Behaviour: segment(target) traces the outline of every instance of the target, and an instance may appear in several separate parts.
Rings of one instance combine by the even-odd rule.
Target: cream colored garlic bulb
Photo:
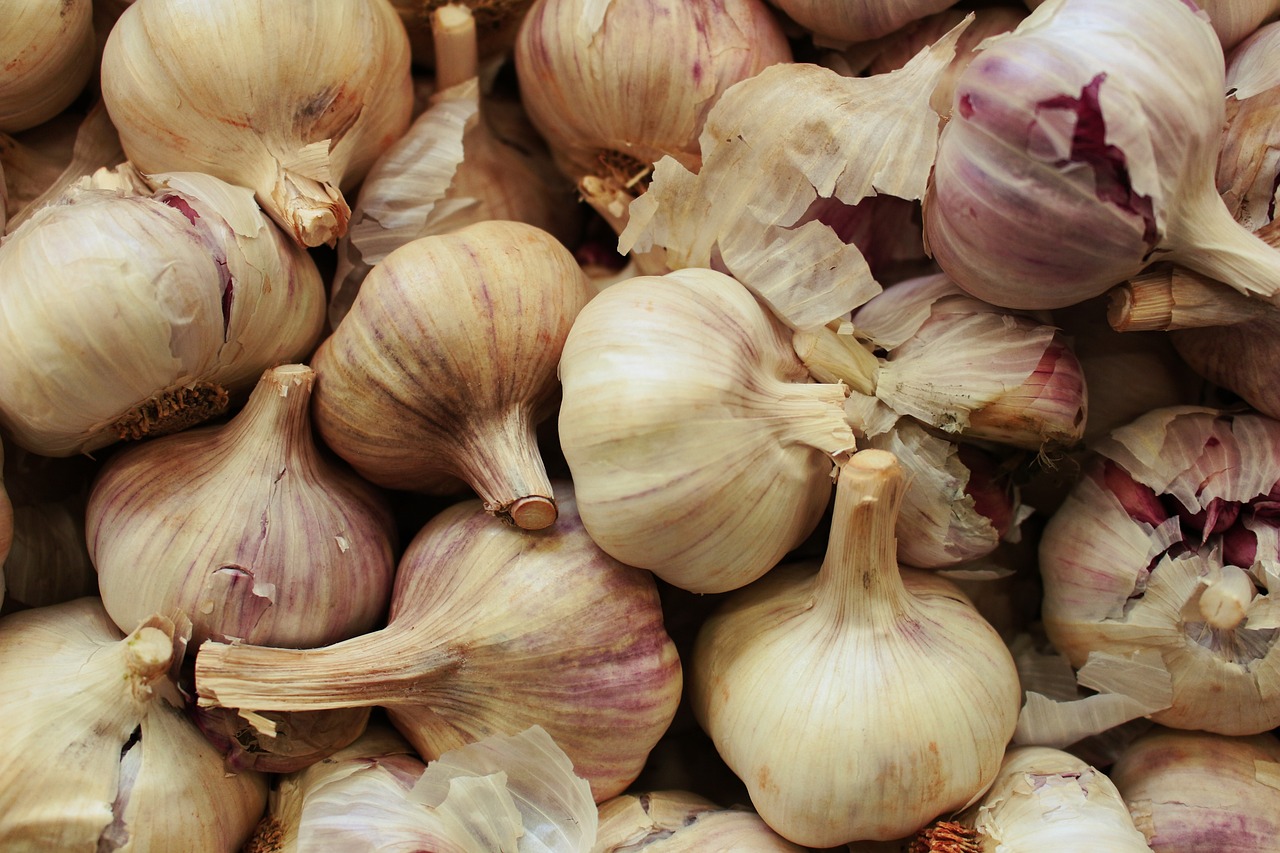
[[[527,529],[541,528],[555,522],[555,501],[536,443],[535,426],[546,417],[558,389],[555,372],[562,345],[577,314],[590,297],[590,285],[570,252],[546,231],[523,223],[487,220],[446,234],[418,238],[396,249],[370,273],[346,317],[318,349],[311,362],[319,377],[313,407],[314,424],[323,441],[370,481],[388,488],[447,495],[473,488],[491,512]]]
[[[64,202],[39,209],[0,246],[0,406],[0,424],[15,444],[42,455],[63,456],[92,451],[119,440],[174,432],[226,411],[231,397],[249,391],[265,367],[305,357],[316,344],[324,319],[324,288],[313,259],[282,235],[255,204],[249,192],[202,174],[152,176],[162,187],[153,193],[87,188],[74,191]]]
[[[134,625],[149,612],[182,612],[192,621],[192,647],[210,638],[298,648],[325,645],[378,628],[390,597],[395,564],[396,529],[387,499],[373,486],[322,456],[312,437],[309,409],[316,372],[304,365],[285,365],[265,371],[243,409],[226,424],[189,430],[126,448],[111,457],[95,479],[86,514],[86,535],[105,607],[119,626]]]
[[[95,67],[95,38],[93,26],[93,4],[91,0],[0,0],[0,132],[12,133],[33,127],[52,118],[69,106],[85,86]]]
[[[744,808],[724,808],[698,795],[683,791],[656,791],[624,794],[600,804],[597,839],[591,853],[708,853],[715,851],[739,853],[802,853],[805,849],[779,836],[753,812]]]
[[[1280,585],[1280,531],[1274,516],[1275,497],[1280,494],[1280,422],[1252,412],[1228,412],[1189,406],[1154,410],[1092,445],[1096,455],[1046,526],[1038,549],[1043,583],[1043,624],[1051,643],[1078,669],[1099,658],[1129,669],[1134,691],[1156,674],[1172,680],[1170,705],[1149,715],[1165,726],[1236,735],[1259,733],[1280,725],[1280,645],[1277,641],[1275,591]]]
[[[1013,660],[1001,638],[953,585],[936,575],[897,568],[893,527],[906,483],[902,470],[891,453],[865,449],[841,466],[827,554],[816,574],[811,565],[786,564],[731,596],[705,621],[694,645],[688,691],[694,713],[728,765],[743,781],[760,816],[777,832],[797,844],[823,848],[858,840],[885,841],[909,836],[939,814],[968,806],[992,783],[1015,727],[1021,696]]]
[[[267,804],[266,777],[253,772],[227,773],[218,753],[183,714],[184,698],[168,675],[182,654],[185,638],[171,620],[153,615],[125,637],[111,621],[96,598],[81,598],[72,602],[13,613],[0,620],[0,727],[5,743],[0,760],[0,846],[8,853],[47,853],[51,851],[170,853],[181,850],[208,853],[235,853],[250,834]]]
[[[1195,731],[1180,731],[1157,727],[1132,742],[1121,754],[1109,773],[1127,804],[1136,824],[1156,853],[1275,853],[1280,850],[1280,741],[1273,732],[1233,737]]]
[[[791,348],[789,331],[738,282],[713,270],[685,269],[658,277],[637,277],[608,287],[585,307],[570,331],[559,366],[563,393],[558,425],[561,447],[570,469],[585,525],[601,548],[627,564],[649,569],[665,581],[694,592],[721,592],[742,586],[764,574],[813,530],[830,499],[833,457],[852,448],[855,440],[841,408],[847,391],[839,384],[814,384]]]
[[[412,107],[409,39],[393,7],[385,0],[306,0],[285,6],[266,0],[137,0],[120,16],[105,46],[101,74],[103,97],[130,160],[143,172],[200,171],[252,189],[263,209],[302,246],[331,244],[346,231],[350,210],[344,194],[358,183],[378,156],[408,128]]]
[[[911,23],[953,6],[956,0],[768,0],[793,20],[812,32],[815,40],[820,43],[844,43],[866,41],[887,35]]]

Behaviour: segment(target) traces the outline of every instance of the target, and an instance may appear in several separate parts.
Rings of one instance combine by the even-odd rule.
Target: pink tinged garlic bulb
[[[713,270],[685,269],[659,277],[638,277],[610,286],[585,307],[568,335],[560,365],[563,394],[558,426],[562,451],[570,469],[585,525],[601,548],[623,562],[650,570],[671,584],[693,592],[721,592],[743,586],[768,571],[815,528],[830,498],[833,457],[852,448],[855,439],[841,409],[846,392],[840,384],[814,384],[791,348],[789,331],[738,282]]]
[[[178,431],[226,411],[232,396],[249,391],[265,367],[305,357],[319,338],[324,317],[324,287],[313,259],[286,239],[256,206],[249,192],[202,174],[152,176],[162,187],[154,193],[85,188],[74,191],[64,203],[41,208],[0,246],[0,295],[6,305],[0,323],[0,424],[16,445],[45,456],[62,456],[91,452],[115,442]]]
[[[1274,733],[1232,737],[1196,731],[1180,731],[1157,727],[1128,745],[1109,773],[1127,804],[1137,826],[1142,831],[1155,853],[1193,853],[1197,851],[1272,853],[1280,850],[1280,742]]]
[[[1280,582],[1280,534],[1275,523],[1280,481],[1280,423],[1253,413],[1230,414],[1196,407],[1174,407],[1151,412],[1095,444],[1098,456],[1049,522],[1040,543],[1044,627],[1052,643],[1077,669],[1094,662],[1129,668],[1133,684],[1150,682],[1153,675],[1172,679],[1172,695],[1168,707],[1149,714],[1159,724],[1231,735],[1253,734],[1280,725],[1280,646],[1276,644],[1278,617],[1272,592]]]
[[[409,545],[399,566],[387,628],[320,649],[289,650],[239,644],[205,643],[196,657],[196,684],[201,704],[252,710],[307,710],[378,705],[426,760],[490,735],[541,725],[572,760],[574,772],[589,781],[596,802],[617,795],[633,781],[674,716],[682,686],[681,664],[665,629],[656,584],[650,574],[619,563],[600,550],[582,528],[568,483],[559,483],[560,517],[555,526],[540,531],[523,531],[492,517],[477,500],[457,504],[432,518]]]
[[[1198,4],[1208,15],[1225,51],[1229,51],[1247,38],[1269,21],[1274,21],[1280,13],[1280,3],[1275,0],[1201,0]]]
[[[1277,117],[1280,113],[1280,63],[1275,56],[1280,43],[1280,23],[1273,23],[1260,28],[1227,55],[1226,78],[1227,95],[1226,104],[1227,125],[1217,163],[1216,183],[1223,199],[1237,221],[1255,233],[1274,218],[1278,175],[1280,175],[1280,136],[1276,129]]]
[[[195,429],[143,443],[113,455],[96,478],[86,514],[86,535],[105,607],[119,626],[135,624],[149,612],[182,612],[193,622],[193,646],[209,638],[297,648],[325,645],[375,629],[384,615],[393,583],[396,533],[389,505],[378,489],[322,456],[312,438],[309,412],[315,373],[304,365],[288,365],[266,370],[243,409],[228,424]]]
[[[556,365],[572,322],[593,291],[571,253],[547,232],[525,223],[495,221],[476,223],[453,232],[416,239],[393,251],[366,279],[348,315],[318,349],[311,362],[318,375],[312,415],[321,439],[369,481],[388,488],[446,495],[473,488],[489,511],[526,529],[539,529],[555,522],[555,500],[536,444],[535,427],[549,413],[557,392]]]
[[[3,0],[0,4],[0,132],[13,133],[31,128],[53,118],[71,104],[88,82],[96,64],[92,0]]]
[[[253,772],[227,773],[218,754],[182,713],[182,697],[168,674],[182,654],[185,638],[170,620],[153,615],[125,637],[113,624],[96,598],[83,598],[72,602],[19,612],[0,619],[0,674],[6,686],[0,694],[0,716],[7,746],[0,755],[0,847],[13,853],[44,853],[48,851],[201,851],[235,853],[249,836],[267,803],[266,777]]]
[[[262,208],[302,246],[330,245],[346,231],[350,210],[344,194],[358,183],[378,156],[409,127],[412,105],[409,40],[392,5],[384,0],[309,0],[283,7],[265,0],[138,0],[120,16],[105,46],[101,72],[103,96],[129,159],[143,172],[198,171],[253,189]]]
[[[1121,4],[1092,0],[1051,0],[1035,10],[1014,32],[991,40],[959,77],[951,119],[941,134],[931,189],[925,200],[925,237],[933,258],[965,290],[992,303],[1017,308],[1054,308],[1081,302],[1140,272],[1152,260],[1173,260],[1219,280],[1241,292],[1271,301],[1280,290],[1280,255],[1233,220],[1215,191],[1214,173],[1224,116],[1224,66],[1221,46],[1202,14],[1180,0],[1143,0]]]
[[[893,532],[906,477],[890,452],[867,450],[855,454],[840,470],[829,548],[818,572],[797,563],[779,567],[754,584],[733,594],[703,625],[693,651],[689,694],[695,715],[729,765],[746,785],[755,809],[775,831],[797,844],[823,848],[860,840],[890,841],[914,833],[937,815],[969,805],[992,783],[1017,720],[1020,692],[1014,662],[1002,640],[952,584],[932,574],[898,570]]]
[[[701,796],[689,792],[671,790],[623,794],[600,804],[597,840],[590,853],[701,853],[712,850],[740,853],[802,853],[805,849],[788,841],[777,834],[754,812],[740,806],[723,808]]]

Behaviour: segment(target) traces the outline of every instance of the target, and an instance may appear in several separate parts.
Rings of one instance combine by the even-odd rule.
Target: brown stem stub
[[[230,404],[227,389],[215,383],[201,381],[188,386],[162,391],[143,402],[113,422],[113,430],[121,440],[135,440],[178,432],[224,413]]]
[[[962,824],[948,821],[940,821],[920,831],[909,848],[909,853],[980,853],[981,848],[976,831]]]
[[[502,514],[508,516],[515,525],[526,530],[539,530],[551,526],[557,518],[557,508],[553,499],[541,496],[533,495],[519,498],[511,503]]]

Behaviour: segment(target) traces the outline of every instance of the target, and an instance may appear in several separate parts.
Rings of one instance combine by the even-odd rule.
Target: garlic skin
[[[598,837],[590,853],[638,853],[645,850],[654,853],[706,853],[710,851],[734,851],[738,853],[803,853],[806,849],[787,841],[770,829],[755,813],[743,808],[723,808],[698,795],[683,791],[655,791],[620,795],[600,804]]]
[[[1198,4],[1208,15],[1225,51],[1229,51],[1243,41],[1269,21],[1274,21],[1280,13],[1280,3],[1275,0],[1202,0]]]
[[[0,846],[13,853],[44,853],[48,850],[153,852],[184,850],[235,853],[249,836],[267,801],[267,779],[253,772],[227,774],[220,757],[182,713],[182,699],[168,673],[186,641],[170,620],[155,615],[124,637],[95,598],[82,598],[71,602],[14,613],[0,619],[0,674],[7,688],[0,695],[0,711],[7,747],[0,756],[0,775],[11,783],[0,787]]]
[[[1083,301],[1138,273],[1153,259],[1176,261],[1249,294],[1273,301],[1280,290],[1280,255],[1232,220],[1213,184],[1224,116],[1224,62],[1220,43],[1202,13],[1177,0],[1140,0],[1119,4],[1097,0],[1051,0],[1037,8],[1014,32],[989,40],[957,80],[952,117],[940,135],[932,185],[924,203],[925,239],[934,260],[964,289],[987,302],[1015,308],[1056,308]]]
[[[305,0],[286,9],[266,0],[138,0],[122,13],[105,44],[101,72],[102,95],[129,159],[144,172],[197,171],[253,189],[261,207],[302,246],[330,245],[346,231],[351,209],[343,194],[355,187],[381,152],[408,129],[412,107],[409,40],[395,11],[386,0]]]
[[[906,481],[892,453],[866,449],[852,456],[840,471],[829,547],[820,569],[794,564],[782,565],[752,585],[734,593],[703,624],[692,655],[689,695],[694,713],[724,759],[744,783],[759,814],[774,830],[795,843],[819,848],[863,840],[887,841],[908,836],[937,815],[971,804],[994,779],[1017,719],[1020,691],[1012,657],[1000,637],[953,585],[936,575],[897,569],[893,529]]]
[[[888,35],[913,22],[944,10],[953,5],[956,0],[770,0],[771,4],[782,10],[790,18],[811,32],[816,43],[835,44],[866,41]]]
[[[86,187],[75,190],[63,203],[39,209],[0,245],[0,290],[6,307],[0,319],[0,424],[14,444],[41,455],[62,456],[91,452],[120,440],[175,432],[226,411],[231,395],[249,391],[265,367],[305,357],[318,341],[324,319],[324,287],[314,261],[300,248],[287,241],[257,207],[248,191],[204,175],[151,176],[163,188],[146,194]]]
[[[1280,63],[1274,58],[1280,39],[1280,21],[1261,27],[1234,49],[1227,57],[1226,76],[1227,97],[1225,106],[1227,123],[1217,161],[1216,183],[1224,202],[1236,220],[1251,231],[1257,232],[1273,218],[1277,175],[1280,171],[1280,158],[1275,149],[1280,142],[1275,129],[1276,118],[1280,111]]]
[[[109,458],[95,480],[86,512],[86,536],[105,607],[119,626],[135,624],[149,612],[182,612],[192,621],[195,646],[209,638],[297,648],[325,645],[375,629],[383,617],[390,597],[395,567],[396,530],[388,501],[376,488],[322,456],[312,437],[309,410],[316,373],[304,365],[286,365],[266,370],[241,411],[226,424],[189,430],[124,449]]]
[[[444,495],[473,488],[490,511],[525,529],[539,529],[555,522],[555,500],[536,444],[535,425],[547,416],[558,388],[554,370],[570,326],[593,290],[570,252],[549,233],[525,223],[490,221],[411,241],[392,252],[366,278],[348,314],[311,358],[318,377],[313,407],[314,424],[323,441],[369,481],[387,488]]]
[[[94,70],[95,60],[92,0],[3,0],[0,5],[0,65],[0,132],[13,133],[34,127],[54,117],[70,105],[84,88]]]
[[[563,391],[558,425],[561,447],[573,479],[584,523],[601,548],[626,564],[648,569],[669,583],[692,592],[720,592],[741,587],[768,571],[815,528],[830,498],[832,457],[853,448],[853,434],[841,410],[846,391],[840,384],[814,384],[791,348],[789,331],[738,282],[713,270],[686,269],[658,277],[641,276],[607,287],[583,309],[567,338],[559,367]]]
[[[1280,742],[1273,733],[1233,737],[1194,731],[1180,731],[1157,727],[1132,742],[1121,754],[1109,774],[1127,803],[1135,823],[1156,853],[1189,853],[1206,850],[1246,853],[1273,853],[1280,850]]]
[[[1044,594],[1041,613],[1049,640],[1077,669],[1099,657],[1132,669],[1135,686],[1157,674],[1172,679],[1169,707],[1149,714],[1160,725],[1232,735],[1254,734],[1280,725],[1280,653],[1272,592],[1280,582],[1280,535],[1272,516],[1280,477],[1280,423],[1252,412],[1230,413],[1196,407],[1173,407],[1150,412],[1093,445],[1097,455],[1047,524],[1039,548]]]
[[[541,725],[572,760],[575,773],[587,779],[597,802],[619,794],[634,780],[675,714],[682,688],[681,662],[665,629],[655,580],[648,573],[618,563],[599,549],[581,526],[568,482],[559,482],[560,517],[555,525],[538,531],[520,530],[490,515],[479,500],[461,501],[433,517],[410,543],[399,564],[387,628],[320,649],[292,650],[237,644],[204,643],[195,659],[196,686],[202,705],[255,710],[310,710],[376,705],[384,707],[393,724],[426,760],[487,736]]]
[[[6,585],[4,566],[12,544],[14,535],[14,517],[12,504],[4,485],[3,474],[0,470],[0,605],[5,601]],[[4,452],[3,443],[0,441],[0,466],[3,465]]]

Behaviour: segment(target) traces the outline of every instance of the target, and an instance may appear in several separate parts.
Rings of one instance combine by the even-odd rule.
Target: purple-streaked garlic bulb
[[[1280,422],[1251,412],[1232,413],[1196,407],[1173,407],[1152,411],[1095,443],[1096,457],[1048,523],[1040,544],[1044,627],[1052,643],[1077,669],[1091,662],[1126,668],[1133,679],[1171,681],[1171,706],[1150,715],[1160,725],[1232,735],[1253,734],[1280,725],[1280,626],[1272,593],[1280,583]]]

